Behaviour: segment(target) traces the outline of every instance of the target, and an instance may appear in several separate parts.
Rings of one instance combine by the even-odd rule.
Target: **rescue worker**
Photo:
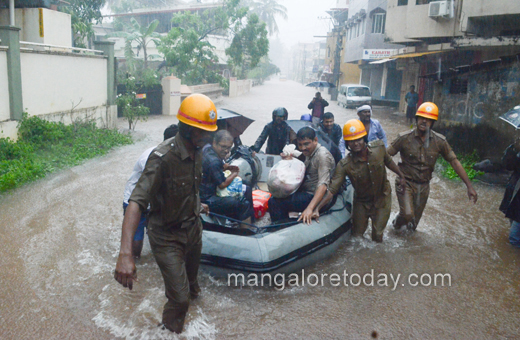
[[[315,130],[308,126],[300,129],[297,134],[297,143],[298,149],[305,157],[304,163],[306,168],[303,182],[297,191],[293,194],[286,198],[279,198],[271,197],[268,203],[268,209],[273,222],[290,217],[288,212],[303,212],[297,221],[303,220],[304,223],[310,224],[315,206],[322,200],[330,180],[331,174],[335,166],[335,162],[333,157],[327,148],[318,143],[318,139]],[[289,157],[284,157],[284,159],[288,159]]]
[[[362,122],[355,118],[346,122],[343,128],[343,138],[350,153],[337,164],[326,195],[313,213],[313,218],[319,219],[319,210],[332,199],[334,195],[338,194],[348,176],[354,188],[354,196],[352,212],[352,236],[363,236],[368,226],[368,219],[372,219],[372,241],[383,242],[383,233],[389,218],[391,210],[391,187],[387,177],[386,169],[387,167],[398,175],[400,181],[404,183],[404,175],[387,153],[383,141],[377,140],[369,143],[366,130]]]
[[[200,218],[201,211],[209,213],[207,205],[201,205],[199,197],[199,186],[201,179],[201,148],[206,144],[211,132],[217,129],[217,111],[212,101],[206,96],[199,94],[192,94],[183,101],[177,114],[179,131],[176,136],[163,142],[150,154],[144,170],[130,198],[122,226],[121,247],[115,270],[115,280],[131,290],[136,279],[136,269],[132,252],[132,241],[141,213],[150,205],[148,232],[151,248],[164,280],[167,302],[164,307],[162,321],[164,327],[176,333],[182,333],[185,318],[189,305],[190,298],[196,298],[200,292],[197,277],[202,245],[202,224]]]
[[[415,230],[421,218],[428,199],[430,189],[429,185],[436,162],[440,154],[450,164],[466,186],[469,200],[476,204],[478,196],[462,166],[444,136],[432,130],[433,125],[438,119],[439,109],[434,103],[426,102],[419,106],[415,115],[416,123],[416,129],[400,133],[387,150],[390,157],[400,153],[401,160],[399,167],[404,174],[406,179],[405,184],[396,182],[396,189],[400,212],[392,224],[397,230],[406,225],[408,229]]]
[[[266,140],[267,142],[266,154],[271,154],[278,155],[282,152],[285,145],[289,144],[296,139],[296,134],[289,125],[285,122],[288,117],[288,111],[282,107],[278,107],[272,113],[272,122],[267,124],[251,149],[254,152],[259,152]]]

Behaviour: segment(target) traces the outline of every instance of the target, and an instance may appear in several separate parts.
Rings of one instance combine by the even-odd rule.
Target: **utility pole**
[[[343,37],[339,28],[333,28],[333,31],[336,36],[336,44],[334,57],[333,78],[333,82],[336,87],[333,90],[331,94],[331,100],[337,100],[339,85],[340,87],[339,80],[340,74],[341,56],[341,52],[343,44]]]

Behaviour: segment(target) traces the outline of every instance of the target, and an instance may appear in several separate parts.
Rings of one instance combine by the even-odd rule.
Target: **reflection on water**
[[[392,274],[403,278],[396,287],[335,286],[326,281],[323,287],[305,285],[277,290],[267,287],[228,287],[225,280],[217,280],[204,273],[200,275],[202,295],[190,305],[185,331],[180,337],[158,328],[165,299],[161,276],[146,241],[142,259],[137,263],[139,281],[132,292],[123,288],[112,279],[113,271],[119,249],[123,187],[135,161],[143,150],[160,142],[164,127],[176,121],[171,117],[152,117],[149,121],[138,125],[148,136],[133,145],[117,149],[105,156],[24,187],[0,198],[0,241],[2,245],[0,280],[0,339],[7,339],[260,339],[336,339],[341,338],[366,339],[376,330],[381,338],[426,339],[463,338],[515,338],[519,334],[518,323],[520,308],[517,302],[519,281],[518,264],[519,253],[507,243],[508,223],[497,210],[503,192],[502,188],[476,184],[480,201],[475,205],[468,202],[464,183],[433,177],[429,202],[416,232],[395,232],[389,223],[382,244],[374,244],[369,238],[348,240],[335,255],[320,264],[305,269],[306,273],[327,274]],[[288,81],[283,83],[273,82],[254,88],[252,94],[226,101],[225,106],[258,119],[243,140],[245,144],[252,144],[277,103],[286,103],[290,118],[295,118],[306,112],[305,105],[313,95],[313,90]],[[450,273],[452,286],[411,287],[405,280],[410,274],[431,274]],[[373,117],[380,120],[391,140],[406,127],[403,119],[376,109]],[[355,112],[330,105],[338,124],[355,117]],[[393,197],[392,221],[398,209],[397,200]]]

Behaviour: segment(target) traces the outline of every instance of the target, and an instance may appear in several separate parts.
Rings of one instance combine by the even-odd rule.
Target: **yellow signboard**
[[[146,93],[142,94],[136,94],[136,99],[146,99]]]
[[[44,34],[43,17],[43,9],[41,8],[39,8],[39,33],[40,37],[44,38]]]

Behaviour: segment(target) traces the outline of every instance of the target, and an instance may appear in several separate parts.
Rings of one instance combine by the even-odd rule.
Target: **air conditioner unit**
[[[428,16],[432,18],[445,17],[449,17],[450,15],[450,8],[451,6],[450,1],[433,1],[429,3],[429,7]]]

